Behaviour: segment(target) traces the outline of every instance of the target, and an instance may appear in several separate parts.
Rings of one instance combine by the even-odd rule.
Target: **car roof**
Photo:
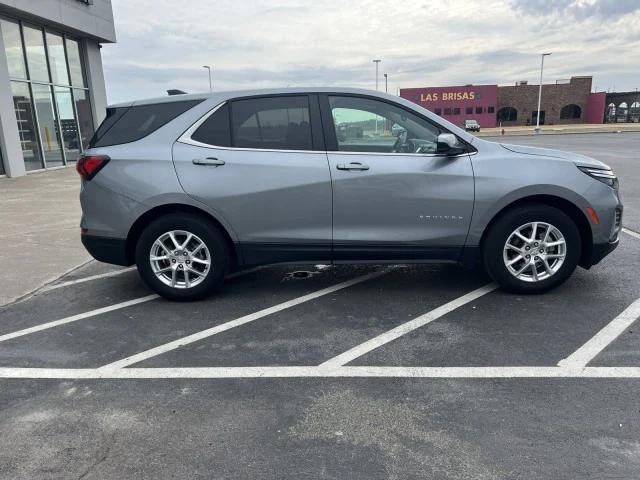
[[[110,108],[114,108],[131,106],[197,100],[205,100],[215,98],[221,101],[232,98],[261,95],[295,94],[312,93],[347,93],[372,95],[382,97],[386,97],[397,100],[399,97],[373,90],[357,88],[335,87],[288,87],[286,88],[252,89],[242,90],[226,91],[206,93],[182,94],[144,99],[120,103],[109,105]]]

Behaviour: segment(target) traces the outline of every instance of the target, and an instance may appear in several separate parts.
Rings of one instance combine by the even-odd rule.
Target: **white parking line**
[[[572,354],[558,363],[560,367],[579,368],[584,367],[622,333],[634,322],[640,317],[640,299],[638,299],[582,346]]]
[[[261,378],[303,378],[307,377],[346,378],[376,377],[380,378],[487,379],[500,378],[507,379],[532,378],[640,378],[640,367],[590,367],[579,369],[560,367],[430,367],[394,367],[362,366],[350,367],[279,366],[275,367],[204,367],[170,368],[78,369],[32,368],[0,368],[0,378],[28,379],[224,379]]]
[[[112,277],[135,270],[137,268],[135,267],[129,267],[91,276],[81,278],[74,280],[64,282],[43,287],[38,293],[46,292],[57,289],[98,279]]]
[[[153,294],[105,307],[100,308],[54,321],[46,323],[0,336],[0,342],[9,340],[26,335],[55,327],[98,315],[128,307],[134,305],[146,302],[159,298],[159,295]]]
[[[109,370],[123,368],[128,366],[195,342],[228,330],[254,321],[264,317],[337,291],[374,278],[378,277],[387,273],[391,269],[384,269],[377,272],[357,277],[352,279],[270,307],[259,311],[193,334],[173,341],[109,364],[100,367],[100,370]]]
[[[623,227],[622,229],[622,233],[623,232],[639,240],[640,240],[640,233],[628,229]]]
[[[68,281],[43,287],[37,293],[42,293],[61,288],[83,283],[99,279],[112,277],[136,270],[137,266],[132,266],[113,271]],[[225,280],[233,279],[265,268],[264,265],[246,270],[235,272],[225,277]]]
[[[499,287],[495,284],[491,283],[464,295],[399,326],[380,335],[324,362],[319,366],[324,367],[336,367],[344,365],[367,353],[408,333],[416,329],[428,324],[454,310],[485,295]]]

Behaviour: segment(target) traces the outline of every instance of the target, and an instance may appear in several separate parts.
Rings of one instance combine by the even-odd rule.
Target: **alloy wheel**
[[[519,227],[510,234],[504,246],[503,253],[503,258],[506,268],[514,277],[526,282],[537,282],[545,280],[556,274],[560,269],[565,261],[567,249],[565,238],[559,229],[547,222],[530,222]]]
[[[195,287],[204,281],[211,269],[211,254],[205,243],[196,234],[183,230],[173,230],[159,236],[152,245],[149,256],[149,260],[154,274],[161,282],[173,288],[184,289]]]

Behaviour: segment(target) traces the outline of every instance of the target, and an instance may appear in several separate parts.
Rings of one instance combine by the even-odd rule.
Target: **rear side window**
[[[280,96],[276,97],[259,98],[234,101],[231,106],[232,128],[232,146],[239,148],[276,149],[283,150],[313,150],[309,108],[309,101],[307,96]]]
[[[107,116],[94,135],[90,143],[90,148],[122,144],[136,141],[152,133],[178,116],[197,105],[203,100],[192,100],[126,107],[111,108],[107,110]]]
[[[193,140],[213,146],[218,146],[231,147],[230,119],[229,118],[229,104],[226,103],[207,118],[191,137]]]

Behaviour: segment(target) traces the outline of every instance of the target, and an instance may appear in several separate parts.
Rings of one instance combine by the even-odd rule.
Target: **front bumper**
[[[592,248],[592,252],[590,262],[590,266],[596,265],[604,258],[612,252],[618,247],[619,243],[619,238],[614,239],[616,240],[610,242],[604,243],[600,243],[594,244]]]
[[[124,266],[128,266],[133,263],[128,258],[126,246],[126,239],[85,235],[81,235],[81,241],[88,252],[97,260],[106,263]]]

